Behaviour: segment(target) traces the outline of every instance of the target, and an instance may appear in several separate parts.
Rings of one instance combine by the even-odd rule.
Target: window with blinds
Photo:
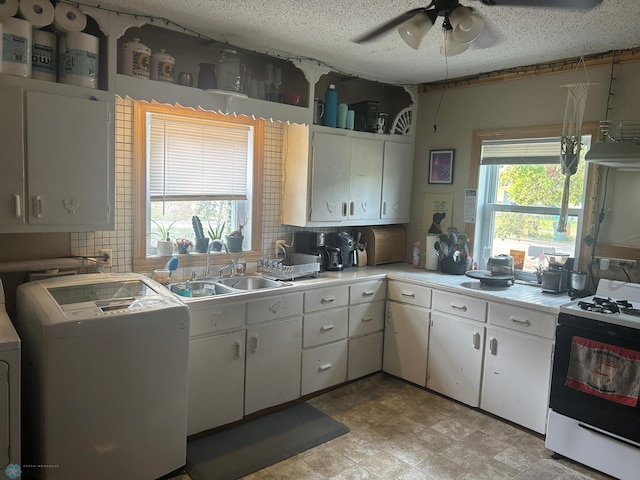
[[[248,199],[247,188],[247,179],[250,174],[250,161],[253,157],[253,127],[249,125],[234,124],[154,113],[147,113],[148,190],[150,201],[219,200],[244,200]]]

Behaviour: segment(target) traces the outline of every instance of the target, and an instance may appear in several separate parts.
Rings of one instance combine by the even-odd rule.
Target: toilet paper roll
[[[425,269],[435,271],[438,269],[438,257],[435,245],[439,240],[439,235],[427,235],[425,245]]]
[[[71,32],[60,38],[60,52],[61,60],[59,69],[60,75],[60,82],[73,85],[94,88],[98,88],[99,39],[95,36],[80,32]]]
[[[24,77],[31,77],[31,72],[32,27],[30,21],[12,17],[2,17],[1,21],[3,28],[2,73]]]
[[[37,29],[45,27],[53,23],[54,15],[54,8],[49,0],[19,0],[18,14],[22,18],[31,22],[33,28]]]
[[[32,77],[41,80],[56,82],[57,39],[56,34],[40,30],[33,30],[32,60]]]
[[[53,25],[58,30],[65,33],[76,32],[80,32],[85,29],[87,21],[86,15],[81,12],[78,8],[68,3],[60,2],[55,6]]]
[[[17,14],[18,10],[19,0],[0,0],[0,17],[12,17]]]

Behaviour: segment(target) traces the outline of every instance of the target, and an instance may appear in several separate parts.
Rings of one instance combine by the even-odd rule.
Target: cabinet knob
[[[320,330],[322,331],[320,332],[327,332],[332,330],[333,328],[334,330],[334,326],[333,324],[329,324],[327,325],[323,325]]]
[[[480,349],[480,343],[481,337],[479,332],[474,332],[473,337],[473,345],[474,349]]]
[[[512,317],[509,319],[514,323],[527,327],[529,327],[531,326],[531,322],[530,321],[526,319],[524,320],[520,320],[516,318]]]
[[[33,210],[34,216],[38,218],[42,218],[43,214],[43,199],[41,195],[34,195],[33,200]]]
[[[375,292],[373,291],[364,291],[362,294],[363,297],[373,296]]]
[[[320,365],[319,369],[320,371],[324,371],[328,370],[332,367],[331,363],[325,363],[327,364]]]
[[[233,345],[234,345],[234,353],[233,357],[234,359],[238,359],[240,358],[241,350],[241,345],[239,341],[235,341]]]
[[[321,301],[321,304],[325,304],[332,303],[334,300],[335,302],[335,297],[322,297]]]
[[[402,296],[414,299],[416,298],[416,296],[414,292],[407,292],[403,291],[401,294]]]
[[[368,322],[372,320],[374,318],[371,316],[365,316],[367,317],[362,317],[362,322]]]
[[[451,308],[455,310],[459,310],[463,312],[466,312],[467,310],[467,306],[465,305],[457,305],[452,303],[451,306]]]
[[[497,339],[493,337],[489,340],[489,352],[493,355],[497,355]]]
[[[21,199],[20,195],[16,194],[13,195],[14,209],[14,214],[16,218],[20,218],[22,216],[21,207]]]
[[[254,353],[257,351],[258,347],[258,336],[256,335],[254,335],[251,340],[252,342],[251,352]]]

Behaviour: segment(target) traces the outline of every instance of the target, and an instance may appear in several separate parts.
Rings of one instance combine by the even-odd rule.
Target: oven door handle
[[[609,434],[608,433],[595,428],[589,425],[578,422],[579,427],[589,431],[612,439],[639,449],[638,445],[635,443],[620,437]]]

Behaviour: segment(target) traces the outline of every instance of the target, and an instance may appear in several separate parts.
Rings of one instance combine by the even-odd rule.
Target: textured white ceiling
[[[461,0],[461,4],[473,7],[486,21],[486,31],[465,53],[446,59],[439,53],[442,40],[441,18],[430,30],[418,50],[408,47],[394,30],[375,41],[365,44],[352,43],[351,39],[410,9],[427,6],[430,1],[394,0],[98,0],[85,0],[89,4],[165,18],[209,37],[241,47],[264,52],[280,52],[313,58],[327,64],[337,70],[391,83],[418,84],[509,68],[640,46],[640,0],[604,0],[600,6],[588,11],[526,7],[487,6],[476,0]]]

